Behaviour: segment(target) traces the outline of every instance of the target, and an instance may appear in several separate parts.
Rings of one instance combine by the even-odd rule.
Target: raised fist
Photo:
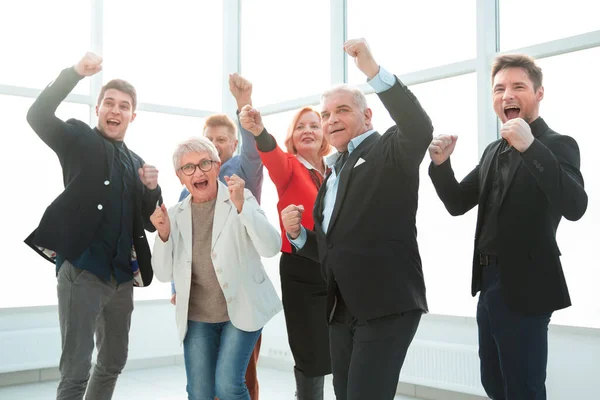
[[[261,115],[259,111],[255,109],[250,105],[245,105],[241,110],[239,117],[240,123],[243,128],[251,132],[255,136],[259,136],[264,128]]]
[[[281,218],[284,229],[286,231],[290,238],[295,239],[300,235],[301,229],[301,222],[302,216],[304,209],[303,205],[294,205],[292,204],[283,209],[281,213]]]
[[[375,61],[368,44],[365,39],[361,38],[359,39],[352,39],[345,42],[344,47],[344,51],[353,58],[356,66],[366,75],[369,80],[375,77],[379,71],[379,66]]]
[[[234,73],[229,75],[229,85],[230,91],[236,100],[237,106],[239,111],[246,105],[252,105],[251,97],[252,93],[252,83],[238,74]]]
[[[81,76],[91,76],[97,73],[102,70],[102,64],[103,60],[102,57],[88,51],[84,56],[74,67],[75,71]]]
[[[439,165],[445,162],[450,156],[453,152],[458,138],[456,135],[448,135],[442,134],[435,137],[432,141],[428,149],[430,156],[432,160],[435,165]]]

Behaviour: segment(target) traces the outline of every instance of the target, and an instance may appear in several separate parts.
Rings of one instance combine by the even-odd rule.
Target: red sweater
[[[310,171],[294,156],[283,151],[278,145],[271,151],[265,152],[259,151],[261,159],[278,191],[279,200],[277,204],[278,214],[282,235],[282,252],[291,253],[291,245],[286,236],[281,219],[281,211],[290,204],[303,205],[305,210],[303,214],[301,223],[307,230],[314,230],[313,208],[318,192],[313,176],[317,177],[319,185],[322,183],[323,179],[319,173],[312,175]]]

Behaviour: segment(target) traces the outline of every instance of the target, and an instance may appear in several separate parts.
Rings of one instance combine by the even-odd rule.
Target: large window
[[[600,279],[600,261],[589,258],[600,241],[600,232],[598,228],[600,217],[600,178],[597,165],[597,149],[598,132],[594,125],[594,117],[600,109],[600,101],[596,95],[600,90],[600,78],[597,73],[600,68],[600,47],[592,49],[539,60],[544,73],[545,97],[541,104],[540,114],[552,129],[560,133],[573,137],[578,143],[581,155],[581,168],[589,201],[587,212],[580,221],[572,222],[562,219],[557,234],[558,245],[562,253],[561,260],[571,296],[573,307],[553,314],[553,322],[562,324],[587,326],[600,328],[600,294],[596,287]]]
[[[500,45],[502,51],[519,48],[600,29],[598,17],[600,11],[600,2],[593,0],[571,0],[567,2],[555,2],[544,0],[499,0],[500,34]]]
[[[378,63],[396,74],[401,74],[474,58],[476,47],[475,24],[476,4],[475,0],[456,0],[452,1],[440,0],[424,1],[348,0],[348,38],[366,38],[369,42]],[[350,83],[361,83],[365,81],[364,75],[352,65],[353,61],[349,59],[348,75]]]
[[[223,15],[221,2],[217,1],[176,0],[168,3],[140,0],[104,0],[104,81],[119,77],[128,80],[136,87],[141,102],[192,108],[199,108],[217,111],[221,109],[223,42],[222,28]]]
[[[293,3],[277,0],[248,0],[242,2],[241,50],[242,74],[254,83],[254,102],[255,106],[275,103],[316,93],[329,85],[330,71],[330,19],[329,4],[320,0],[306,0],[301,3]]]
[[[77,63],[90,47],[90,0],[65,0],[55,1],[21,0],[19,1],[4,1],[0,3],[0,52],[3,56],[0,65],[0,84],[38,88],[42,88],[55,78],[62,69]],[[89,93],[89,81],[83,81],[75,88],[74,93]]]

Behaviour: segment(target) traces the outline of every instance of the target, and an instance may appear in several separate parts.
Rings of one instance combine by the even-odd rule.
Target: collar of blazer
[[[217,195],[213,223],[211,249],[212,251],[231,213],[234,212],[235,206],[231,203],[227,186],[218,180]],[[171,217],[175,219],[176,228],[183,240],[185,250],[190,258],[192,255],[192,232],[191,195],[189,195],[176,206],[175,205],[176,214]]]

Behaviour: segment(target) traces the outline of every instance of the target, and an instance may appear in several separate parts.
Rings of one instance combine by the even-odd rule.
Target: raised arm
[[[353,39],[347,41],[344,46],[346,53],[352,57],[356,65],[366,76],[370,85],[374,88],[396,125],[387,131],[383,139],[388,142],[386,156],[396,162],[416,166],[420,164],[432,139],[433,126],[430,119],[412,92],[396,77],[378,65],[373,56],[367,42],[363,39]]]
[[[31,106],[27,114],[27,121],[39,137],[60,156],[65,155],[69,146],[76,137],[76,133],[70,128],[70,124],[63,121],[56,117],[55,112],[60,104],[83,77],[93,75],[102,69],[102,58],[92,53],[86,53],[76,66],[63,70],[56,80],[46,87]]]
[[[450,156],[454,150],[458,137],[454,135],[438,135],[432,141],[429,147],[429,151],[432,162],[429,168],[429,174],[436,191],[449,213],[454,216],[462,215],[478,204],[479,196],[479,165],[472,170],[459,184],[451,167]]]
[[[255,136],[256,145],[258,149],[261,159],[264,165],[269,171],[269,175],[278,189],[286,187],[291,179],[292,175],[292,166],[290,157],[278,147],[274,137],[268,133],[263,124],[260,112],[249,105],[245,105],[239,115],[239,120],[241,125]]]

